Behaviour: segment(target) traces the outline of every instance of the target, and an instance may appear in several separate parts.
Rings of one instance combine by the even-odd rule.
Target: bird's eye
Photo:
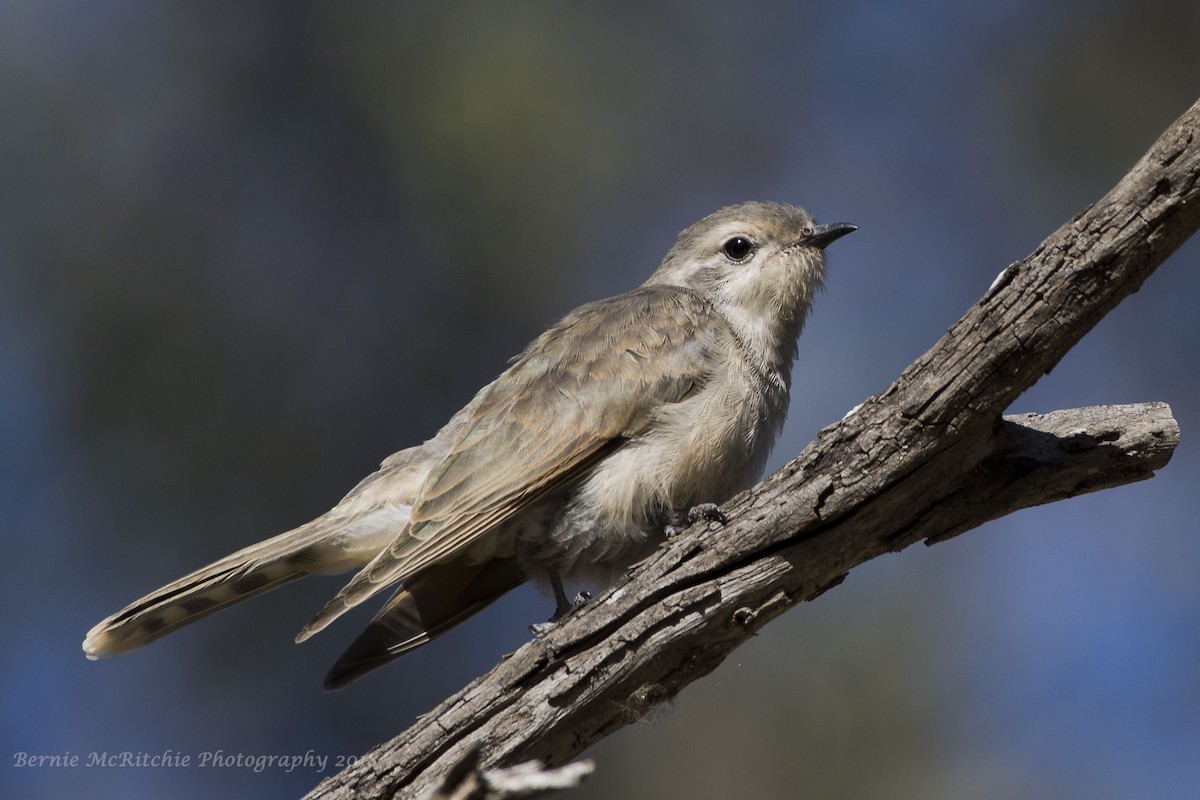
[[[722,247],[722,253],[734,262],[741,262],[748,258],[755,250],[755,245],[751,240],[743,236],[735,236],[726,241]]]

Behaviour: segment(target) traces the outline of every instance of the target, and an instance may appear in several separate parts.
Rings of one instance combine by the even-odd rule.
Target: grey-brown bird
[[[306,574],[362,569],[297,636],[301,642],[362,601],[392,586],[399,588],[329,672],[325,685],[332,690],[436,637],[529,578],[550,585],[556,600],[555,619],[571,608],[562,581],[608,581],[662,542],[666,527],[692,509],[709,510],[758,479],[785,418],[798,337],[824,273],[824,247],[857,228],[845,223],[820,225],[801,208],[776,203],[750,202],[722,208],[683,231],[656,271],[639,289],[579,307],[540,336],[429,441],[392,455],[326,514],[289,532],[245,548],[161,588],[97,624],[87,635],[82,647],[90,659],[128,652],[208,614]]]

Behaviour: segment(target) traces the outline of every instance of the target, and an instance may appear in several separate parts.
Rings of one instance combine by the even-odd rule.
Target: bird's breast
[[[661,540],[669,516],[702,503],[720,503],[757,481],[786,412],[786,388],[764,387],[749,370],[738,370],[732,375],[709,381],[682,401],[661,406],[645,429],[601,461],[558,502],[553,521],[535,545],[526,549],[537,560],[549,561],[561,572],[599,576],[619,570],[648,554]]]

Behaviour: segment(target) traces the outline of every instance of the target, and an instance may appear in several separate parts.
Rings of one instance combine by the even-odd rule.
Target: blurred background
[[[389,453],[426,438],[535,335],[575,305],[639,285],[685,226],[720,206],[752,197],[800,203],[824,221],[854,221],[861,231],[831,248],[831,274],[801,343],[791,415],[771,468],[799,453],[819,429],[886,385],[985,291],[998,272],[1106,191],[1200,93],[1200,7],[1192,0],[825,2],[398,3],[174,2],[0,2],[0,508],[4,521],[0,794],[9,797],[297,797],[325,775],[312,768],[196,767],[204,753],[329,757],[352,756],[389,737],[524,642],[551,604],[527,588],[443,639],[336,694],[321,693],[321,676],[374,610],[368,607],[299,648],[292,636],[343,582],[315,577],[237,607],[129,656],[90,664],[79,642],[97,620],[188,570],[322,513]],[[1200,242],[1190,242],[1014,407],[1013,413],[1117,402],[1169,401],[1184,431],[1179,452],[1155,480],[1016,514],[933,548],[917,547],[856,569],[843,586],[788,614],[660,712],[593,748],[599,769],[575,798],[1194,798],[1200,785],[1200,449]],[[170,751],[192,757],[191,768],[20,768],[18,756]]]

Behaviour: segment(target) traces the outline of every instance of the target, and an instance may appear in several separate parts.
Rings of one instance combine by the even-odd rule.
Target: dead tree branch
[[[725,505],[730,524],[692,528],[632,571],[629,577],[418,720],[409,730],[369,752],[355,765],[321,783],[308,798],[419,797],[477,748],[483,768],[503,767],[535,759],[557,766],[715,668],[733,649],[781,612],[838,584],[853,566],[920,541],[941,541],[1013,510],[1151,477],[1170,457],[1180,433],[1165,404],[1101,407],[1001,418],[1003,411],[1200,227],[1200,108],[1199,102],[1174,123],[1111,192],[1052,234],[1029,257],[1004,269],[992,287],[931,349],[906,369],[889,388],[822,433],[801,455],[762,483]]]
[[[521,800],[539,796],[552,791],[578,786],[595,768],[591,761],[576,762],[554,769],[548,769],[536,761],[522,763],[515,766],[484,771],[480,769],[480,749],[476,747],[468,751],[463,760],[453,766],[425,796],[426,800]]]

